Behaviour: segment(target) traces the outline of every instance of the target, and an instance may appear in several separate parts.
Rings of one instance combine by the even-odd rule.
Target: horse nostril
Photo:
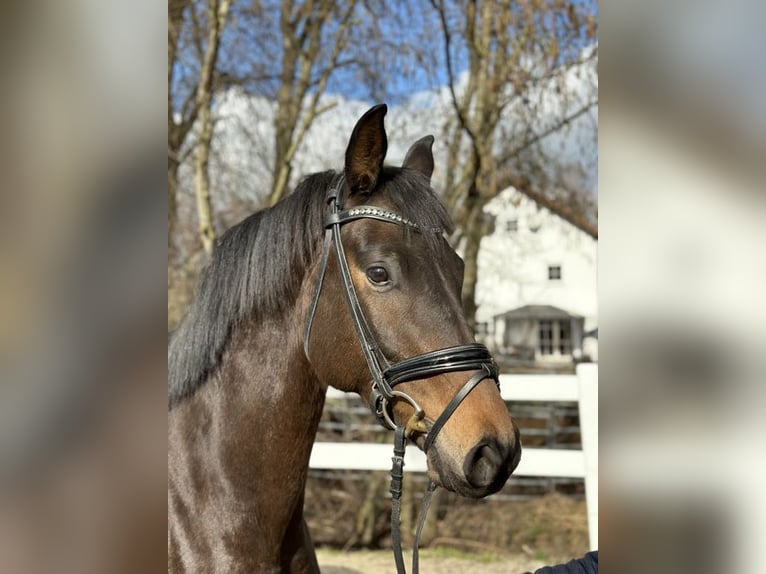
[[[464,462],[464,472],[468,483],[474,488],[499,487],[504,483],[510,473],[506,461],[508,457],[508,449],[502,447],[494,440],[481,442],[470,451]]]

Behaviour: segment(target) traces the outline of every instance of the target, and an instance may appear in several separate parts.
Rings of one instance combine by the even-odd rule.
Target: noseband
[[[400,501],[406,439],[418,434],[426,434],[423,450],[427,453],[440,431],[465,398],[485,379],[492,379],[499,389],[497,366],[485,345],[475,343],[459,345],[425,353],[391,364],[380,348],[366,320],[352,280],[351,273],[341,239],[341,225],[360,219],[371,219],[406,227],[420,233],[432,232],[441,233],[442,229],[424,229],[395,212],[375,206],[363,205],[344,210],[342,194],[344,179],[342,174],[328,192],[327,201],[329,212],[324,223],[325,232],[318,276],[309,310],[304,343],[305,356],[310,359],[309,350],[312,325],[318,303],[331,249],[334,246],[344,292],[356,333],[372,378],[369,405],[380,424],[395,432],[393,465],[391,473],[392,517],[392,539],[398,574],[405,573],[399,530]],[[428,428],[424,411],[412,397],[395,387],[405,383],[457,371],[477,371],[455,395],[444,410]],[[418,572],[418,543],[435,484],[431,481],[424,500],[417,529],[413,554],[413,574]],[[406,401],[415,411],[404,426],[396,424],[392,410],[396,398]]]

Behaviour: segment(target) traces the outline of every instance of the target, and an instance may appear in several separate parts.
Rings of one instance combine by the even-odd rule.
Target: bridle
[[[391,475],[392,517],[392,540],[398,574],[405,574],[399,528],[400,502],[406,440],[419,433],[426,434],[423,450],[427,453],[440,431],[465,398],[485,379],[492,379],[499,388],[498,368],[485,345],[475,343],[459,345],[425,353],[391,364],[380,348],[366,320],[352,280],[351,273],[341,239],[341,225],[360,219],[371,219],[403,226],[421,233],[431,232],[442,233],[442,229],[422,229],[413,222],[392,211],[377,206],[363,205],[344,210],[342,193],[346,180],[341,173],[328,192],[327,201],[329,212],[324,223],[325,231],[318,275],[309,309],[304,342],[304,353],[310,361],[310,336],[331,249],[333,245],[340,273],[343,289],[354,327],[372,378],[369,406],[379,422],[387,428],[395,432],[394,453]],[[406,393],[395,388],[403,383],[458,371],[475,371],[429,428],[424,421],[425,413],[418,403]],[[418,549],[420,536],[435,485],[430,481],[422,506],[413,549],[413,574],[418,573]],[[406,401],[415,411],[404,426],[395,424],[392,409],[396,398]]]

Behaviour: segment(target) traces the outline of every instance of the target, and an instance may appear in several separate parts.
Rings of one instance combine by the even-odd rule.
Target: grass
[[[550,527],[544,524],[539,523],[535,522],[530,525],[524,532],[523,534],[527,539],[534,540],[540,535],[547,532]]]

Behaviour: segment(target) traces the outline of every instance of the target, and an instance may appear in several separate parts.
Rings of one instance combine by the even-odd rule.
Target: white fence
[[[521,461],[513,475],[522,476],[584,478],[585,486],[591,549],[597,549],[598,545],[598,368],[596,364],[578,364],[576,375],[500,375],[502,398],[507,401],[570,401],[579,403],[582,451],[554,449],[523,448]],[[391,445],[372,443],[336,443],[318,442],[314,444],[310,460],[310,468],[319,469],[376,470],[390,470]],[[404,471],[424,472],[426,468],[426,457],[422,451],[411,448],[406,451]],[[327,398],[344,398],[347,394],[329,388]]]

